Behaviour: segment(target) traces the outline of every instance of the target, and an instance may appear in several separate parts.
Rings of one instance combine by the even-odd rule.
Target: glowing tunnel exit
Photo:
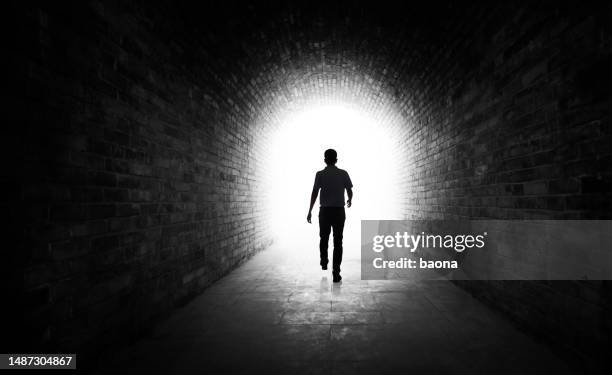
[[[346,208],[347,217],[344,234],[345,257],[359,256],[360,219],[400,219],[400,188],[397,183],[399,159],[395,153],[394,137],[389,128],[367,114],[353,107],[328,105],[308,108],[287,116],[271,139],[266,152],[268,159],[266,188],[267,212],[271,233],[277,242],[291,251],[302,251],[306,248],[316,253],[318,238],[318,221],[319,201],[314,205],[312,225],[306,223],[308,205],[316,172],[325,168],[323,153],[326,149],[333,148],[338,152],[337,167],[347,171],[353,183],[354,198],[352,208]]]

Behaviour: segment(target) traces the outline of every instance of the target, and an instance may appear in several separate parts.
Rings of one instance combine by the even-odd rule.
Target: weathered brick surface
[[[416,146],[415,156],[405,178],[408,193],[407,216],[413,218],[474,219],[610,219],[612,175],[609,167],[612,151],[610,108],[612,104],[611,77],[600,68],[612,62],[612,38],[609,9],[585,9],[575,5],[567,8],[538,4],[524,9],[512,10],[501,8],[481,24],[481,32],[469,39],[468,53],[473,46],[484,46],[477,60],[461,65],[468,57],[465,49],[450,53],[457,63],[443,75],[424,77],[425,87],[435,87],[440,80],[445,81],[440,91],[432,91],[440,100],[429,109],[425,108],[412,120],[417,126],[406,128],[406,138]],[[515,320],[518,324],[548,341],[583,356],[605,358],[612,327],[609,283],[596,281],[514,282],[462,282],[458,283]],[[519,258],[535,249],[519,242],[515,256]]]
[[[20,246],[8,263],[17,265],[9,279],[22,284],[29,337],[41,344],[97,348],[145,330],[155,319],[205,287],[268,243],[263,196],[267,141],[288,110],[316,102],[349,102],[372,114],[396,136],[401,159],[404,211],[407,218],[583,219],[609,218],[611,205],[610,58],[612,45],[608,9],[540,2],[528,5],[432,3],[425,7],[413,4],[351,1],[264,4],[235,2],[164,5],[133,2],[93,2],[66,6],[15,6],[11,27],[17,36],[8,47],[15,96],[8,100],[13,116],[1,132],[4,145],[3,196]],[[610,338],[609,284],[603,283],[472,282],[461,285],[508,314],[523,326],[585,354]]]
[[[14,9],[16,39],[8,55],[15,73],[15,115],[3,130],[3,146],[13,162],[15,155],[23,159],[4,170],[2,181],[15,189],[8,202],[19,225],[20,258],[11,260],[21,274],[14,280],[23,291],[24,323],[20,335],[27,350],[73,350],[78,347],[94,351],[135,336],[177,304],[182,303],[266,245],[268,240],[257,226],[259,212],[254,194],[250,155],[253,137],[247,126],[252,114],[247,109],[231,105],[231,85],[187,65],[189,45],[174,41],[172,35],[180,29],[180,21],[165,16],[164,7],[157,7],[152,15],[130,4],[92,3]],[[214,84],[229,86],[218,91]]]

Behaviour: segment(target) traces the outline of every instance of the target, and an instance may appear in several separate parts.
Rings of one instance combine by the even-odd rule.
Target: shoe
[[[327,270],[328,269],[327,265],[321,265],[322,270]]]
[[[339,274],[337,275],[333,275],[333,282],[336,283],[340,282],[342,279],[342,278]]]

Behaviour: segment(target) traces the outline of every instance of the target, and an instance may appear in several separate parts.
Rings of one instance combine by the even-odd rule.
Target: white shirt
[[[315,178],[313,190],[321,189],[320,196],[320,207],[344,207],[345,203],[344,198],[344,190],[352,188],[352,183],[348,174],[345,170],[340,169],[335,166],[328,165],[325,169],[317,172]]]

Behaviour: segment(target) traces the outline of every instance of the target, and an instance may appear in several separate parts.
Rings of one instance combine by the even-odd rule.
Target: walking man
[[[352,187],[352,183],[348,174],[345,170],[340,169],[335,166],[337,159],[337,153],[334,149],[329,149],[324,152],[324,160],[327,166],[322,170],[317,172],[311,196],[309,211],[307,217],[308,223],[311,223],[311,212],[317,198],[320,189],[321,191],[319,217],[320,243],[320,264],[323,270],[327,270],[328,258],[328,244],[330,234],[333,228],[333,266],[332,270],[333,278],[333,282],[338,282],[342,279],[340,275],[340,266],[342,259],[343,248],[342,247],[343,231],[345,219],[344,200],[344,191],[346,188],[348,199],[345,205],[350,208],[353,196]]]

